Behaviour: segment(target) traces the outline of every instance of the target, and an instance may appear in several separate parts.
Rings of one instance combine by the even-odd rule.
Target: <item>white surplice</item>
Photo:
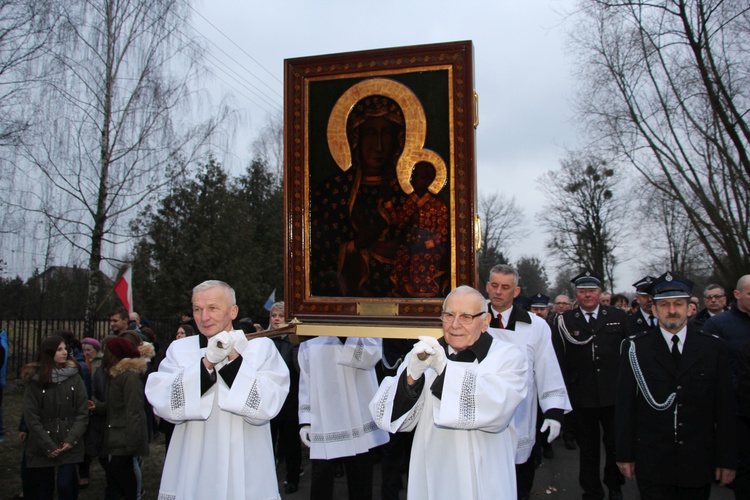
[[[204,351],[197,335],[174,341],[170,346],[157,372],[150,375],[146,385],[146,395],[158,416],[176,424],[164,465],[158,500],[209,499],[240,499],[267,500],[280,498],[270,433],[269,420],[279,412],[289,390],[289,372],[272,341],[266,338],[251,339],[242,353],[241,365],[230,389],[218,371],[227,364],[227,359],[216,366],[216,382],[201,396],[201,373]]]
[[[489,328],[488,331],[494,338],[519,345],[526,350],[529,369],[527,373],[528,392],[526,397],[516,411],[512,422],[518,435],[518,442],[515,460],[517,464],[524,464],[529,458],[536,438],[537,408],[537,398],[543,413],[554,408],[564,410],[565,414],[572,410],[565,385],[551,339],[551,329],[545,320],[533,314],[527,314],[532,322],[515,321],[515,330]]]
[[[521,347],[493,339],[487,355],[480,363],[447,361],[441,398],[437,398],[430,389],[438,374],[430,367],[424,374],[425,382],[416,404],[402,416],[391,422],[394,400],[401,375],[409,364],[408,357],[400,367],[397,376],[384,379],[369,407],[376,422],[381,428],[390,432],[409,431],[416,428],[412,447],[407,495],[410,500],[511,499],[516,497],[514,454],[516,446],[516,435],[509,423],[517,407],[526,396],[526,356]]]
[[[310,458],[325,460],[360,454],[389,441],[388,434],[377,427],[373,421],[368,406],[370,400],[378,389],[377,379],[374,367],[382,356],[382,339],[362,338],[349,337],[343,345],[338,337],[319,337],[301,343],[298,355],[300,371],[299,396],[299,425],[310,424],[311,440]]]

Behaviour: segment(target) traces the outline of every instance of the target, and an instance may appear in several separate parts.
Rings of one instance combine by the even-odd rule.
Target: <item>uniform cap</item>
[[[654,280],[646,292],[652,296],[654,300],[669,298],[690,298],[692,293],[693,282],[688,279],[674,273],[668,271]]]
[[[590,271],[585,271],[574,278],[570,281],[575,285],[576,288],[602,288],[602,279],[597,275]]]
[[[547,307],[551,298],[541,293],[537,293],[531,297],[530,302],[531,307]]]

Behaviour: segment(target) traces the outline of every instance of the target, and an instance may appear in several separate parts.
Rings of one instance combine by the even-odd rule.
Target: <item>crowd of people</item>
[[[345,473],[349,499],[372,499],[374,453],[381,460],[382,499],[398,498],[405,476],[408,499],[529,499],[540,457],[554,455],[548,444],[561,435],[568,449],[579,449],[579,482],[583,499],[621,499],[624,481],[634,479],[642,499],[709,499],[712,483],[733,487],[737,499],[750,499],[750,274],[738,279],[731,308],[724,287],[712,284],[703,289],[703,308],[697,309],[691,280],[670,272],[635,282],[635,300],[604,292],[601,278],[588,270],[573,278],[574,296],[558,295],[553,301],[540,292],[523,301],[517,270],[502,264],[491,269],[483,295],[473,287],[459,286],[446,295],[441,314],[443,338],[395,339],[323,336],[297,344],[273,331],[286,323],[284,302],[272,304],[268,336],[246,336],[258,328],[236,329],[238,309],[233,288],[221,281],[206,281],[193,289],[192,317],[185,317],[163,357],[151,329],[122,307],[110,315],[111,335],[101,341],[60,330],[42,342],[39,359],[21,370],[26,386],[19,438],[25,444],[21,468],[24,498],[75,499],[88,484],[94,458],[106,473],[105,499],[141,499],[141,461],[149,452],[149,441],[161,430],[168,443],[158,498],[280,498],[275,464],[285,462],[284,493],[293,494],[299,489],[303,445],[309,448],[312,499],[333,499],[334,477]]]

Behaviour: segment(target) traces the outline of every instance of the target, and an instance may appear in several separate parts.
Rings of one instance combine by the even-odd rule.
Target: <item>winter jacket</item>
[[[24,417],[28,430],[26,453],[28,468],[36,468],[83,462],[84,446],[83,437],[88,421],[87,392],[76,361],[69,359],[64,368],[54,369],[52,382],[44,389],[39,382],[39,363],[27,364],[22,371],[22,377],[27,383],[24,402]],[[54,459],[48,457],[49,453],[61,447],[64,442],[70,444],[73,448],[60,454]]]
[[[113,367],[109,371],[106,396],[107,412],[108,452],[113,456],[134,455],[144,456],[149,454],[146,414],[144,408],[144,392],[143,377],[146,371],[147,363],[146,358],[126,358],[121,360]]]
[[[93,372],[92,379],[92,394],[91,399],[94,403],[94,408],[90,410],[88,428],[84,438],[86,450],[86,455],[94,457],[106,458],[108,454],[106,443],[106,429],[107,425],[106,418],[107,413],[106,398],[107,376],[103,369],[97,369]]]

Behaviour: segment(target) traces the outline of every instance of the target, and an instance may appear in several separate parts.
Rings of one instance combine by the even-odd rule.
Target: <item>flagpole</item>
[[[96,309],[94,312],[95,315],[104,304],[107,300],[108,298],[114,290],[114,286],[113,286]]]

